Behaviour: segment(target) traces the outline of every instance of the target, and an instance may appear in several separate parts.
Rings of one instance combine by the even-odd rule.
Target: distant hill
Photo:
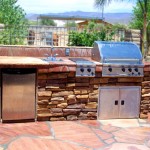
[[[132,17],[132,13],[104,13],[104,20],[108,22],[113,24],[116,23],[127,24],[131,21]],[[57,13],[53,13],[41,14],[43,15],[53,15],[68,16],[68,17],[73,16],[80,16],[84,17],[91,16],[99,18],[102,18],[102,14],[97,12],[90,12],[74,11],[69,11],[71,12]],[[27,14],[26,17],[27,19],[32,20],[37,20],[37,18],[40,14]]]

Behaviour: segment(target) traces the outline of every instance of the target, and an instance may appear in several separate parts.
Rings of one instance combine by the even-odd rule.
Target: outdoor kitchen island
[[[132,78],[134,77],[110,77],[112,78],[106,77],[102,77],[101,73],[101,66],[97,64],[96,74],[95,72],[95,77],[76,77],[75,75],[75,71],[67,69],[62,72],[61,69],[59,71],[58,66],[53,67],[53,70],[57,70],[52,72],[48,69],[39,69],[38,78],[38,97],[37,118],[39,120],[66,120],[89,119],[97,119],[97,112],[99,92],[99,87],[106,86],[141,86],[142,78],[140,77]],[[108,105],[106,102],[106,106]],[[60,67],[61,68],[64,66]]]
[[[37,93],[38,97],[36,103],[37,105],[36,110],[36,114],[37,120],[49,120],[53,121],[58,120],[66,120],[89,119],[97,119],[97,112],[99,92],[99,87],[110,86],[142,86],[142,96],[139,108],[140,107],[138,116],[141,118],[147,118],[148,114],[150,111],[150,105],[149,101],[150,97],[149,95],[150,79],[150,64],[145,64],[144,71],[144,77],[102,77],[102,64],[91,59],[90,47],[88,50],[84,48],[74,48],[70,50],[74,51],[78,51],[79,54],[81,50],[83,55],[77,55],[77,53],[73,53],[73,56],[68,57],[64,57],[61,52],[66,50],[62,48],[56,47],[56,51],[59,52],[60,50],[59,56],[62,61],[58,61],[48,62],[42,61],[41,65],[37,65],[38,73],[37,77],[38,91]],[[77,64],[69,59],[74,57],[81,58],[81,57],[95,63],[95,76],[90,77],[84,76],[77,77],[76,73]],[[22,64],[14,64],[17,62],[4,64],[5,61],[1,61],[0,64],[1,68],[6,68],[11,67],[9,68],[21,67],[25,67],[34,68],[36,65],[32,64],[25,65],[23,61]],[[88,54],[83,53],[83,51],[88,51]],[[34,52],[39,50],[36,48],[32,48],[35,50]],[[5,57],[8,59],[10,57]],[[24,57],[20,57],[21,60],[22,58]]]
[[[119,59],[122,64],[117,69],[120,73],[119,76],[116,72],[109,76],[107,75],[102,75],[105,73],[103,72],[104,64],[99,60],[95,61],[94,62],[95,58],[68,58],[75,63],[76,67],[67,68],[63,67],[58,69],[55,65],[50,68],[50,70],[39,70],[38,81],[39,88],[38,95],[38,120],[53,120],[51,121],[60,120],[71,120],[96,119],[100,119],[123,118],[139,118],[140,114],[141,89],[141,85],[143,78],[143,67],[142,62],[136,65],[136,63],[140,62],[142,58],[139,50],[135,44],[123,43],[124,44],[122,48],[127,48],[124,50],[130,50],[128,57],[125,51],[124,55],[127,58],[122,60],[126,63],[122,63],[120,57],[116,55],[117,63]],[[102,88],[106,88],[104,87],[116,89],[119,96],[118,89],[122,89],[121,92],[124,98],[119,101],[118,98],[111,99],[116,91],[112,90],[106,89],[106,98],[103,98],[103,102],[101,103]],[[122,46],[122,42],[119,46],[119,42],[117,43],[113,43],[110,47],[114,44],[114,48],[118,50],[118,47]],[[101,55],[95,52],[96,57],[102,57],[104,54]],[[133,71],[125,71],[122,69],[127,69],[129,68]],[[108,71],[111,67],[113,71],[112,65],[108,65]],[[122,106],[123,110],[121,111],[117,110]],[[134,55],[130,56],[131,52],[134,52]],[[92,48],[92,57],[94,53]],[[107,42],[103,44],[111,44]],[[122,115],[119,114],[123,111]],[[98,106],[102,104],[102,107]],[[123,73],[121,73],[121,68]],[[100,114],[105,113],[105,115]],[[98,116],[103,116],[105,117],[100,117]],[[112,55],[115,56],[115,54]]]

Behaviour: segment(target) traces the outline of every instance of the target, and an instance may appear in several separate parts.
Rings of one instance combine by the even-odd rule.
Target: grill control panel
[[[137,76],[142,77],[143,75],[143,67],[141,66],[103,66],[102,71],[102,76],[126,76],[131,77],[129,76],[134,77],[139,77]]]
[[[95,72],[96,64],[93,62],[83,58],[70,58],[71,61],[75,62],[77,67],[76,68],[76,76],[79,77],[94,77],[95,76]]]
[[[90,66],[86,65],[88,66],[82,65],[78,65],[76,69],[76,76],[78,76],[83,77],[81,76],[86,77],[94,77],[95,75],[95,67],[94,66]]]

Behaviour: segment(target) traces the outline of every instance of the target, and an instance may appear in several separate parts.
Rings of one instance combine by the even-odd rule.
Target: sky
[[[24,9],[27,14],[32,13],[40,14],[49,13],[58,13],[72,11],[76,11],[93,12],[101,12],[101,10],[95,8],[94,5],[94,0],[18,0],[17,4],[18,4]],[[123,2],[113,2],[105,7],[104,9],[104,13],[106,13],[127,12],[132,13],[132,9],[134,5],[134,3],[128,0],[127,0]]]

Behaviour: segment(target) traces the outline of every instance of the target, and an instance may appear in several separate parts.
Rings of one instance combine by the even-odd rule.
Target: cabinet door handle
[[[118,100],[115,100],[115,105],[118,105]]]
[[[124,100],[121,100],[121,105],[124,105],[125,101],[124,103]]]

